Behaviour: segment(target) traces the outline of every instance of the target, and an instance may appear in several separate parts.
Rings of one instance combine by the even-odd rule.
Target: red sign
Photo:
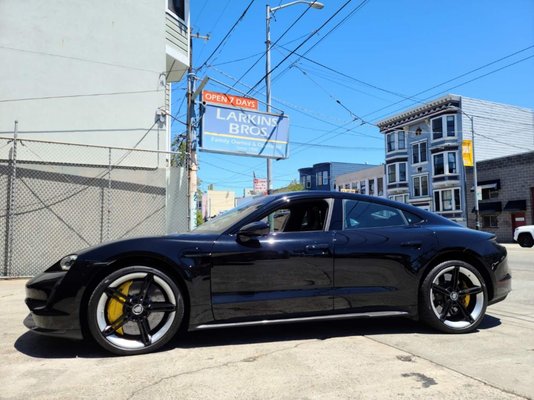
[[[221,104],[223,105],[249,109],[258,110],[258,100],[251,98],[236,96],[228,94],[221,93],[208,91],[202,91],[202,100],[209,103]]]

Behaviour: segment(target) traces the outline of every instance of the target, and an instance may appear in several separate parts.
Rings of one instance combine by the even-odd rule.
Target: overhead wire
[[[247,93],[248,94],[254,91],[255,88],[259,85],[270,75],[276,70],[292,55],[308,42],[311,38],[317,34],[333,19],[353,0],[348,0],[340,7],[317,29],[310,34],[294,49],[285,57],[278,63],[277,63],[275,67],[270,69],[270,71],[267,71],[265,75],[255,84],[252,87]],[[369,1],[365,0],[363,1]]]
[[[251,0],[248,4],[245,9],[240,16],[231,27],[223,38],[212,52],[201,65],[197,70],[199,71],[203,69],[219,49],[221,49],[226,42],[237,26],[244,18],[255,0]]]

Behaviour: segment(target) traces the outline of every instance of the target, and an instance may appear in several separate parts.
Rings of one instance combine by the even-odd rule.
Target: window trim
[[[407,137],[406,133],[403,129],[399,129],[389,133],[386,133],[386,154],[393,153],[399,151],[406,151],[407,149]],[[399,147],[399,133],[403,133],[404,134],[404,138],[403,142],[405,147],[401,148]],[[393,136],[393,149],[389,151],[389,138]]]
[[[439,140],[453,139],[458,137],[458,119],[456,114],[445,114],[430,119],[430,131],[431,141],[434,142],[441,141]],[[442,128],[442,136],[438,138],[434,138],[433,121],[441,118]],[[447,126],[447,117],[454,117],[454,136],[449,136]]]
[[[432,154],[432,173],[433,177],[439,177],[455,175],[459,175],[458,156],[458,152],[454,150],[455,151],[444,151]],[[439,155],[443,155],[444,174],[436,174],[435,161],[435,157]],[[451,153],[455,154],[455,160],[456,172],[449,172],[449,165],[448,154]]]
[[[450,187],[452,188],[437,189],[432,191],[432,197],[433,207],[435,212],[441,214],[446,214],[463,212],[462,208],[462,204],[461,191],[460,187]],[[452,194],[451,200],[452,204],[452,209],[443,211],[442,207],[443,203],[442,192],[450,191]],[[455,190],[458,190],[459,205],[458,206],[459,208],[456,207],[456,202],[454,194]],[[435,201],[435,194],[439,192],[439,210],[437,209]]]
[[[388,184],[394,184],[407,183],[408,181],[408,163],[404,161],[400,162],[392,163],[387,164],[387,169],[386,173],[387,181]],[[395,181],[391,182],[389,179],[389,167],[394,165],[395,167]],[[400,164],[405,164],[405,180],[399,180],[400,178]]]
[[[414,141],[411,145],[412,151],[411,153],[412,165],[417,166],[428,164],[428,143],[426,139],[422,140],[415,142]],[[421,161],[421,153],[422,155],[421,149],[421,145],[424,143],[426,146],[425,153],[425,161]],[[413,155],[414,147],[416,147],[416,145],[418,149],[417,153],[420,160],[416,163],[414,160]]]
[[[423,198],[428,197],[430,196],[430,192],[429,177],[428,173],[424,173],[422,174],[412,175],[412,197],[417,198]],[[422,179],[420,179],[424,177],[428,178],[427,179],[427,192],[425,196],[422,191]],[[420,192],[421,194],[417,196],[415,193],[415,188],[416,186],[415,181],[417,177],[419,180],[419,186]]]

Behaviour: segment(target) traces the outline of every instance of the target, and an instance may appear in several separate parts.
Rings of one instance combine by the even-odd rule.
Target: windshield
[[[226,212],[206,222],[194,229],[194,232],[203,233],[222,233],[238,222],[263,206],[266,198],[264,197],[241,205]]]

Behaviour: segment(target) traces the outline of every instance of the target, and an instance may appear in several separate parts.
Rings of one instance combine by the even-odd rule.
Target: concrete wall
[[[154,150],[169,150],[169,134],[164,124],[146,133],[154,123],[157,109],[165,106],[166,39],[166,2],[147,0],[128,1],[124,0],[95,0],[89,3],[82,0],[53,0],[44,2],[35,0],[1,0],[0,5],[0,87],[0,136],[12,136],[14,120],[19,120],[19,137],[123,147],[132,147],[142,140],[137,147]]]

